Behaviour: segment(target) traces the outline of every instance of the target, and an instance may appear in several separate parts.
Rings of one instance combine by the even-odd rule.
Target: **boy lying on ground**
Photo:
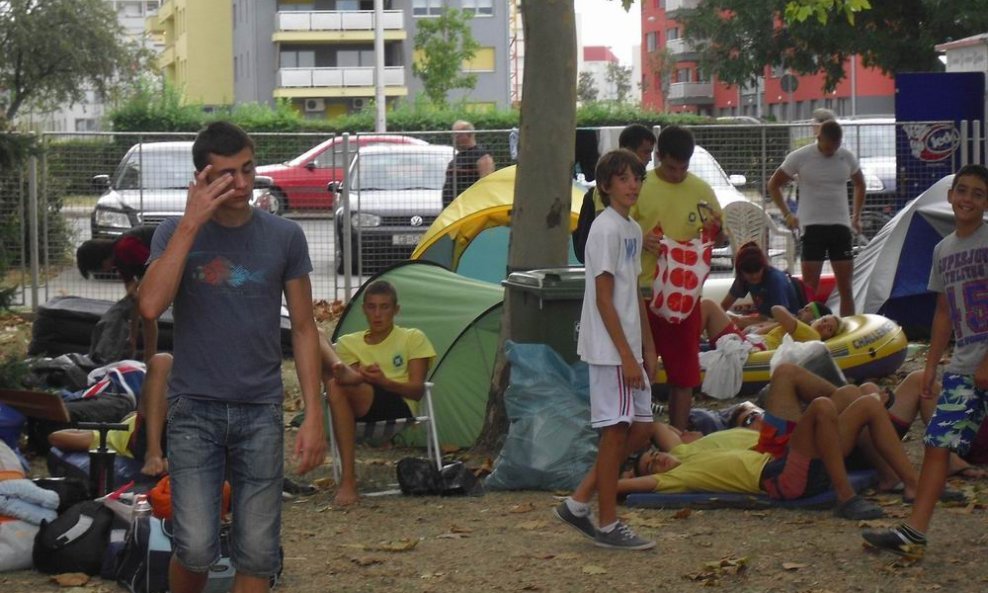
[[[876,518],[884,515],[881,508],[857,495],[850,484],[843,459],[853,448],[859,434],[866,428],[875,448],[904,484],[904,496],[915,495],[917,476],[902,447],[881,403],[875,397],[857,397],[838,413],[838,403],[829,398],[815,398],[792,428],[774,419],[755,415],[748,425],[760,431],[754,437],[742,429],[732,429],[704,437],[691,444],[684,443],[671,430],[660,437],[671,452],[651,451],[641,456],[636,465],[638,476],[619,480],[619,493],[644,492],[709,492],[766,493],[773,499],[788,500],[817,494],[832,486],[837,497],[836,516],[855,520]],[[750,448],[737,448],[737,442],[744,442],[757,441]],[[733,440],[734,448],[723,446]]]

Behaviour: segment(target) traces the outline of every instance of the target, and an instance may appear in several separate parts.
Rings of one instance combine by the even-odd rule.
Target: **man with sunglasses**
[[[709,184],[688,171],[695,146],[693,135],[688,129],[673,125],[664,127],[657,138],[658,166],[646,175],[637,203],[631,211],[631,216],[641,226],[644,242],[639,287],[650,289],[655,273],[661,238],[665,236],[677,241],[690,241],[698,238],[705,232],[721,245],[726,239],[721,223],[721,210],[715,194]],[[699,357],[699,341],[702,325],[698,298],[696,304],[686,319],[678,323],[665,320],[646,307],[655,346],[667,372],[669,390],[669,412],[671,424],[680,429],[686,429],[692,402],[692,390],[701,384]]]

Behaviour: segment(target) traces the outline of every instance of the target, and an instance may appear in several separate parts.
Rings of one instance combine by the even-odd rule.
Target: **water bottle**
[[[141,518],[150,518],[152,514],[152,507],[148,499],[146,494],[139,494],[135,496],[131,516],[131,522],[132,528],[138,524]]]

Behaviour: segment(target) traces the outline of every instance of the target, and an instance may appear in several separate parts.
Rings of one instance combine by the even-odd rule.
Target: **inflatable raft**
[[[849,380],[857,381],[893,374],[905,361],[908,342],[904,330],[893,321],[882,316],[873,314],[862,314],[842,318],[842,332],[825,343],[834,360]],[[748,395],[756,392],[770,380],[770,361],[775,350],[752,353],[744,366],[743,373],[741,395]],[[660,384],[666,384],[666,375],[660,360],[655,380]]]

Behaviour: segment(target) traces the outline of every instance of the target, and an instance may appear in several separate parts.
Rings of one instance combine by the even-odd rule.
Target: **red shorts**
[[[646,310],[657,353],[662,359],[668,383],[677,387],[692,388],[701,385],[699,357],[699,343],[702,327],[700,307],[695,307],[688,317],[676,325],[657,316],[646,304]]]
[[[778,500],[790,500],[815,495],[829,488],[830,483],[824,467],[819,459],[810,459],[789,448],[783,457],[770,461],[763,470],[761,477],[761,486],[770,498]]]

